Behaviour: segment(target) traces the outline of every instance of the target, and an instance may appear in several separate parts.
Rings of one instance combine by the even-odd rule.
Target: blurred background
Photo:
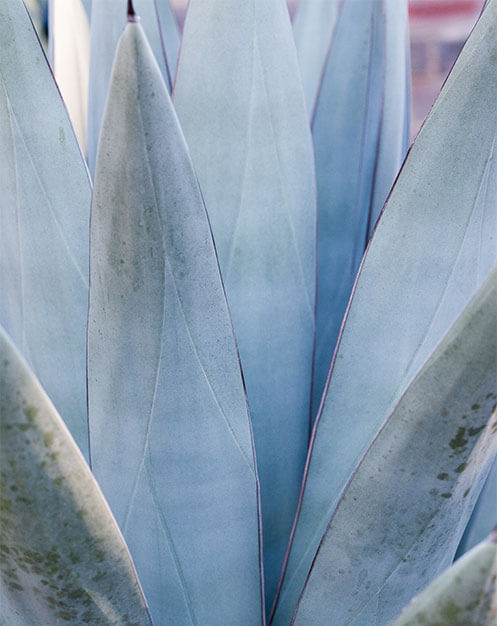
[[[444,81],[477,19],[484,5],[484,0],[410,0],[409,4],[412,72],[413,84],[412,115],[411,135],[414,137],[436,98]]]
[[[409,4],[412,74],[413,87],[412,102],[411,138],[414,138],[437,96],[444,81],[484,5],[484,0],[408,0]],[[43,19],[42,14],[46,15],[47,0],[24,0],[39,23]],[[188,0],[170,0],[181,27],[184,22]],[[300,0],[287,0],[291,16],[293,16]],[[90,4],[90,0],[83,0],[85,4]]]

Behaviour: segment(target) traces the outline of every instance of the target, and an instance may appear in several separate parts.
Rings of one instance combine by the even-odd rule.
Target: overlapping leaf
[[[85,455],[88,447],[85,376],[85,347],[88,289],[88,237],[91,188],[86,169],[66,112],[25,8],[21,0],[0,0],[0,187],[2,191],[0,201],[1,219],[0,242],[0,321],[31,366],[67,424]]]
[[[475,507],[458,549],[458,556],[463,554],[475,546],[483,540],[497,524],[497,457],[496,457]]]
[[[313,390],[313,417],[317,413],[336,342],[357,271],[373,227],[397,174],[407,149],[409,117],[407,55],[407,2],[403,0],[343,0],[333,31],[317,97],[312,123],[318,194],[318,284],[315,371]],[[310,1],[301,10],[317,11],[317,7]],[[304,77],[311,72],[303,67]]]
[[[497,379],[497,268],[492,273],[411,384],[372,443],[346,488],[319,547],[299,603],[294,624],[321,624],[329,621],[339,624],[387,624],[399,613],[409,600],[452,563],[457,546],[489,468],[497,452]]]
[[[370,442],[409,383],[487,276],[497,260],[495,237],[497,229],[497,169],[494,151],[497,131],[497,71],[495,63],[497,52],[497,3],[492,0],[469,39],[407,159],[379,222],[362,266],[351,301],[320,416],[316,423],[301,509],[288,565],[285,585],[291,585],[294,604],[308,572],[320,540],[349,478]]]
[[[88,112],[88,160],[90,171],[94,173],[99,134],[109,87],[112,67],[118,41],[125,25],[127,5],[126,0],[99,0],[92,5],[91,20],[90,86]],[[168,0],[134,0],[134,7],[140,18],[167,86],[170,90],[177,61],[180,38],[177,22]]]
[[[415,599],[396,621],[391,626],[414,626],[421,624],[428,626],[494,626],[497,622],[497,535],[495,532],[481,543],[443,574]]]
[[[128,626],[151,626],[144,599],[123,538],[93,477],[79,450],[47,396],[4,332],[0,328],[0,468],[2,483],[0,514],[2,533],[0,545],[0,622],[12,626],[25,626],[29,624],[120,624]]]
[[[309,117],[312,121],[317,99],[321,88],[323,72],[326,62],[340,10],[342,0],[301,0],[298,5],[293,24],[294,35],[299,61]]]
[[[90,431],[93,469],[128,542],[153,615],[158,624],[260,624],[262,619],[262,604],[257,483],[247,406],[232,328],[206,212],[185,143],[161,74],[139,23],[128,24],[118,48],[98,153],[91,227],[91,277],[88,352]]]
[[[238,342],[253,421],[261,483],[267,597],[273,596],[295,509],[307,446],[311,364],[314,333],[315,251],[315,194],[311,139],[288,12],[284,0],[239,0],[229,3],[219,0],[192,0],[187,15],[173,99],[190,148],[211,223]]]

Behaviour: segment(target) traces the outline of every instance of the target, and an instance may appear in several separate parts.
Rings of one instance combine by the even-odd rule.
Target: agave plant
[[[497,361],[497,170],[494,149],[497,132],[497,0],[489,1],[397,176],[408,144],[407,3],[396,0],[301,1],[292,30],[284,0],[190,0],[178,58],[179,32],[167,0],[94,1],[89,22],[80,0],[51,1],[49,22],[53,69],[73,119],[86,119],[84,81],[89,81],[88,135],[78,133],[80,147],[87,145],[88,168],[22,0],[0,0],[0,177],[2,196],[0,336],[2,624],[391,624],[495,624],[495,535],[475,548],[444,573],[456,556],[483,539],[497,521],[495,486],[497,447],[496,379]],[[78,77],[71,105],[67,77]],[[410,600],[442,573],[440,577],[398,617]],[[90,68],[80,62],[90,44]]]

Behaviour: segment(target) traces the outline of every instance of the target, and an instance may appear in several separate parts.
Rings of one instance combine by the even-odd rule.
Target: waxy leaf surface
[[[397,615],[412,597],[452,563],[458,544],[497,449],[497,278],[497,268],[483,285],[410,385],[373,442],[350,480],[319,547],[299,602],[295,624],[323,624],[328,621],[339,624],[387,624]]]
[[[233,332],[205,208],[183,137],[160,71],[140,25],[130,22],[121,38],[115,62],[98,155],[91,225],[91,275],[88,353],[89,405],[92,466],[127,541],[156,624],[260,624],[262,620],[262,592],[259,551],[258,488],[247,405]]]
[[[113,62],[119,38],[125,28],[127,3],[125,0],[99,0],[92,5],[91,18],[90,88],[88,110],[88,162],[90,170],[94,175],[99,135],[107,98]],[[170,91],[174,76],[177,61],[180,39],[179,29],[175,17],[168,0],[134,0],[133,5],[148,38],[166,84]]]
[[[88,295],[88,238],[91,189],[87,172],[68,117],[22,0],[0,0],[0,7],[0,278],[0,321],[32,368],[59,411],[84,454],[88,452],[85,373],[85,345]]]
[[[10,626],[25,626],[29,624],[120,624],[124,626],[152,626],[132,562],[121,534],[99,488],[77,446],[41,386],[4,332],[0,328],[0,452],[1,496],[0,519],[2,528],[0,570],[0,623]]]
[[[497,129],[497,35],[497,3],[492,0],[473,32],[410,152],[388,201],[366,254],[351,300],[320,415],[314,428],[301,508],[288,564],[285,586],[290,584],[293,605],[307,575],[317,548],[341,494],[364,452],[408,385],[490,272],[497,260],[497,163],[494,152]]]
[[[267,598],[273,597],[296,506],[307,446],[312,352],[314,336],[315,255],[315,197],[312,147],[294,42],[285,1],[239,0],[229,3],[219,0],[192,0],[187,15],[173,99],[187,141],[209,215],[240,352],[252,418],[261,484]]]
[[[313,418],[317,413],[343,318],[359,266],[373,227],[398,172],[407,149],[409,117],[407,55],[407,0],[343,0],[330,43],[312,120],[312,129],[316,162],[318,210],[318,280],[315,373],[313,388]]]

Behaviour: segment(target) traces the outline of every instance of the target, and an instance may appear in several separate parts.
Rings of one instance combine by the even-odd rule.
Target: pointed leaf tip
[[[140,19],[135,12],[132,0],[128,0],[128,5],[127,12],[128,22],[138,22]]]

